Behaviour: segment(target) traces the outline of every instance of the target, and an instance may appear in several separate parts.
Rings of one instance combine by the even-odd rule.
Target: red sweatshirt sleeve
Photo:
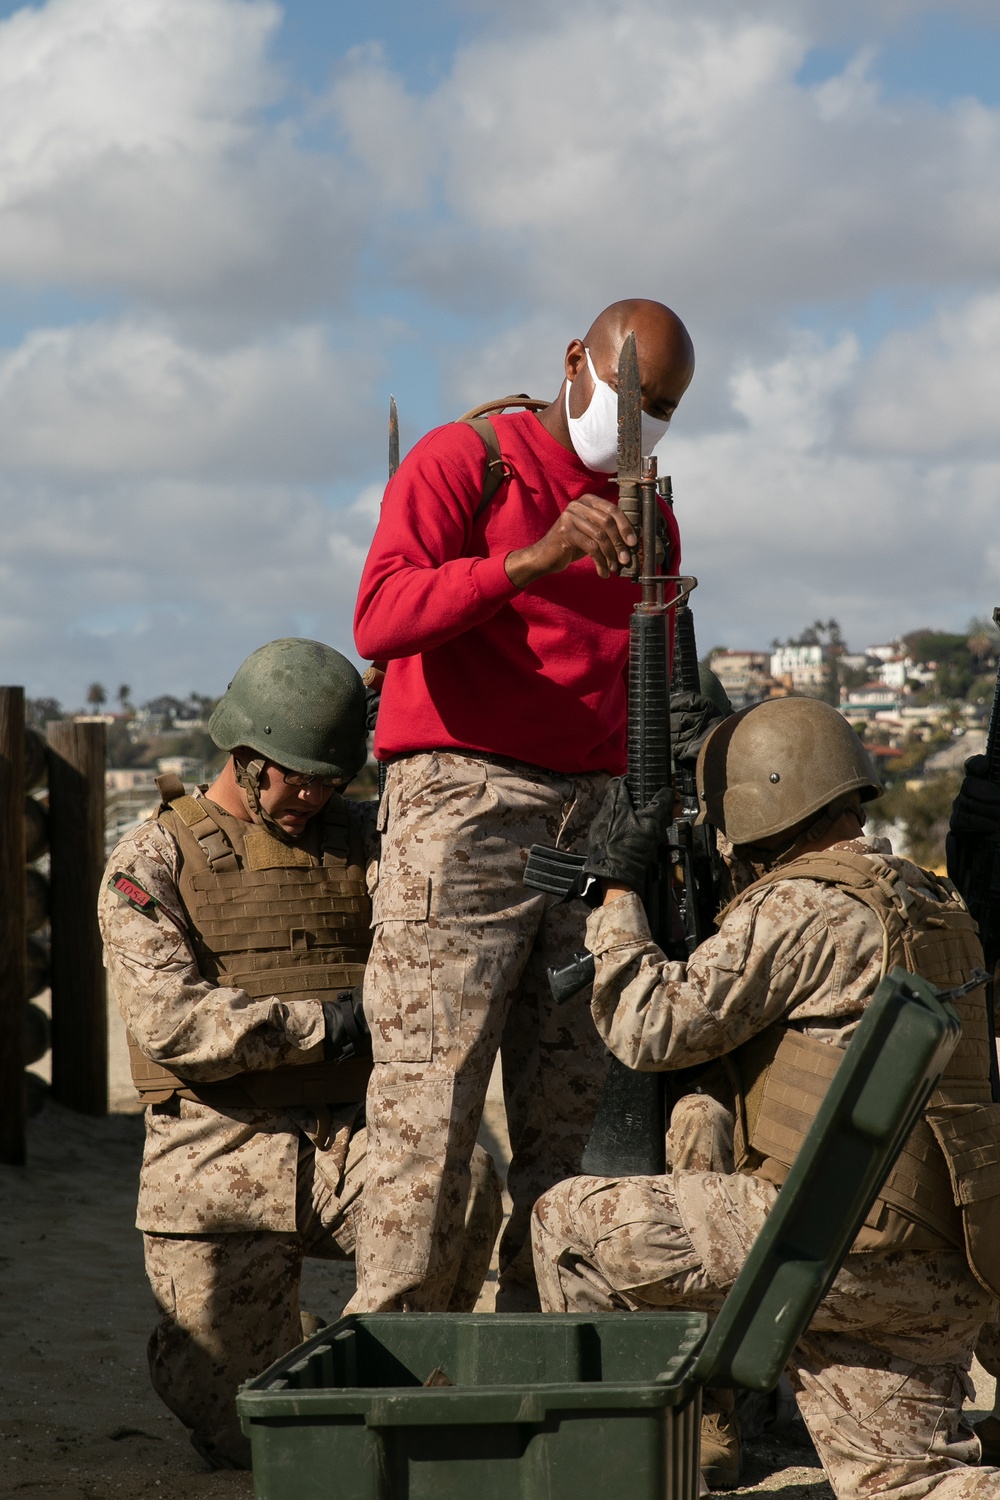
[[[474,514],[480,500],[486,456],[482,442],[472,430],[458,423],[431,432],[409,453],[386,490],[379,521],[362,576],[354,622],[356,647],[363,658],[387,660],[427,652],[488,619],[518,592],[505,573],[505,556],[469,556]]]

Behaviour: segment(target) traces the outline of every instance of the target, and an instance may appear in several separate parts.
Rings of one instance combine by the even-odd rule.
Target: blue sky
[[[873,69],[888,97],[919,98],[941,106],[971,95],[990,105],[1000,104],[1000,16],[967,17],[943,6],[917,17],[903,18],[885,32],[856,29],[838,45],[824,44],[811,50],[798,73],[799,81],[810,85],[840,71],[856,48],[870,45],[876,49]]]
[[[753,646],[833,614],[854,646],[927,623],[956,628],[1000,598],[1000,543],[992,540],[1000,471],[1000,15],[974,0],[947,8],[890,0],[830,7],[815,0],[765,0],[748,10],[717,0],[563,0],[356,5],[298,0],[47,0],[28,9],[0,0],[0,636],[7,678],[76,706],[91,680],[129,681],[137,694],[217,690],[243,655],[271,636],[309,631],[350,652],[352,603],[384,476],[386,397],[399,399],[404,448],[430,426],[509,388],[555,394],[565,345],[607,300],[637,293],[669,300],[687,321],[698,349],[698,375],[661,449],[661,465],[673,473],[701,641]]]

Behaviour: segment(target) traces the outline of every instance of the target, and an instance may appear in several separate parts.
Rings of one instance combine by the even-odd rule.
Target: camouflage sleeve
[[[177,886],[177,846],[164,826],[151,820],[125,837],[112,852],[99,898],[98,912],[110,985],[126,1024],[145,1055],[195,1081],[210,1082],[245,1071],[269,1070],[322,1043],[325,1028],[320,1004],[309,1001],[283,1002],[275,998],[253,1000],[242,990],[214,985],[199,972]]]
[[[587,943],[597,960],[592,1009],[597,1027],[611,1051],[626,1065],[642,1070],[679,1069],[723,1056],[805,1001],[828,995],[834,1011],[844,965],[838,961],[838,938],[812,882],[799,881],[775,888],[727,916],[719,932],[702,944],[687,963],[669,962],[652,940],[643,906],[635,894],[624,895],[593,912],[588,922]]]

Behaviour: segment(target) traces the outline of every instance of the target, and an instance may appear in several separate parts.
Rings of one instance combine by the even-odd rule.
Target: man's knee
[[[593,1255],[596,1239],[592,1222],[596,1187],[598,1191],[603,1179],[574,1177],[559,1183],[542,1194],[535,1203],[531,1216],[531,1242],[537,1276],[541,1279],[542,1268],[549,1269],[568,1251],[578,1255]]]
[[[152,1384],[161,1400],[190,1429],[194,1448],[214,1467],[249,1467],[249,1447],[241,1432],[234,1399],[241,1382],[259,1373],[299,1341],[298,1286],[301,1252],[297,1236],[259,1232],[195,1237],[144,1235],[147,1272],[161,1315],[149,1342],[148,1357]]]
[[[470,1163],[470,1178],[469,1195],[466,1216],[466,1236],[489,1243],[490,1255],[503,1219],[502,1184],[493,1156],[478,1144],[474,1147]]]
[[[692,1093],[684,1095],[673,1105],[667,1137],[667,1157],[672,1170],[710,1172],[729,1174],[734,1171],[734,1141],[735,1121],[733,1111],[710,1093]]]

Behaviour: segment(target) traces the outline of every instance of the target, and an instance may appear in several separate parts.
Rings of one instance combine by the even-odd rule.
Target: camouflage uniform
[[[359,1199],[364,1185],[366,1142],[362,1107],[355,1104],[274,1109],[214,1108],[204,1102],[176,1097],[148,1107],[137,1219],[144,1236],[147,1269],[161,1317],[148,1346],[152,1378],[159,1395],[191,1430],[196,1448],[214,1464],[249,1465],[249,1448],[235,1415],[234,1396],[239,1384],[299,1342],[298,1274],[304,1255],[347,1260],[354,1254]],[[124,1020],[146,1057],[175,1069],[187,1080],[207,1084],[245,1072],[272,1070],[323,1043],[325,1018],[317,1001],[252,998],[242,990],[215,985],[201,975],[184,924],[185,911],[178,890],[178,844],[162,824],[152,820],[125,837],[112,854],[98,906],[109,978]],[[472,1308],[485,1275],[501,1218],[499,1181],[490,1158],[477,1148],[467,1236],[458,1235],[461,1269],[452,1291],[454,1308]],[[160,905],[149,914],[132,909],[110,888],[109,877],[123,871]],[[350,815],[367,818],[369,810],[360,807]]]
[[[790,1373],[802,1411],[837,1496],[984,1497],[1000,1494],[1000,1469],[974,1469],[980,1445],[960,1413],[971,1391],[968,1372],[979,1326],[996,1313],[996,1303],[976,1280],[962,1252],[914,1222],[897,1250],[851,1255],[793,1355]],[[808,880],[789,880],[752,896],[726,916],[719,933],[705,942],[687,965],[663,962],[636,897],[625,895],[591,916],[587,939],[598,960],[592,1013],[614,1054],[631,1066],[681,1068],[728,1054],[783,1017],[804,1035],[845,1047],[881,975],[883,931],[872,911],[839,890]],[[579,1177],[548,1192],[535,1208],[533,1241],[542,1305],[550,1311],[720,1306],[773,1202],[778,1188],[758,1175],[681,1170],[665,1177],[618,1180]],[[921,873],[878,840],[859,840],[843,847],[853,852],[885,855],[910,891],[920,887]]]
[[[350,1310],[432,1310],[446,1308],[456,1270],[460,1228],[468,1190],[468,1166],[496,1053],[501,1052],[512,1160],[508,1180],[514,1210],[501,1243],[499,1308],[538,1307],[528,1237],[531,1207],[541,1191],[577,1170],[606,1069],[606,1054],[588,1016],[589,991],[556,1005],[545,972],[583,947],[583,916],[578,904],[560,905],[522,885],[527,850],[534,842],[581,848],[607,782],[604,774],[567,776],[450,751],[411,755],[390,765],[381,816],[384,825],[379,880],[373,899],[374,945],[366,977],[365,1010],[371,1024],[375,1065],[367,1099],[369,1174],[358,1253],[358,1289]]]

